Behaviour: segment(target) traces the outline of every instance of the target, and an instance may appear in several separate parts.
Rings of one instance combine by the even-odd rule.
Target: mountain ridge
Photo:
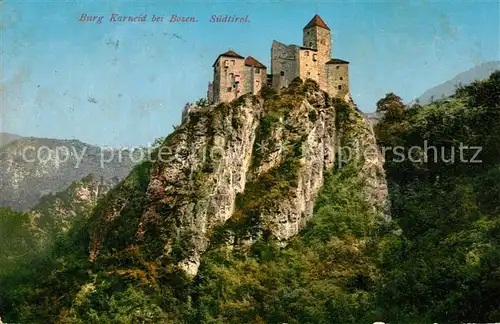
[[[66,189],[73,181],[77,181],[91,174],[102,176],[107,180],[114,178],[123,179],[138,161],[131,151],[107,148],[103,148],[85,143],[74,139],[61,139],[26,137],[21,137],[8,143],[0,148],[0,181],[2,185],[0,189],[0,206],[10,207],[17,211],[26,211],[32,207],[46,194],[59,192]]]
[[[451,79],[433,87],[427,90],[413,101],[417,101],[421,105],[427,105],[433,100],[438,100],[453,95],[457,87],[461,85],[467,85],[477,80],[482,80],[486,79],[495,71],[500,69],[500,61],[492,61],[488,62],[485,62],[470,69],[459,73]]]
[[[0,147],[1,147],[10,143],[11,142],[22,138],[22,136],[15,134],[3,132],[0,132]]]

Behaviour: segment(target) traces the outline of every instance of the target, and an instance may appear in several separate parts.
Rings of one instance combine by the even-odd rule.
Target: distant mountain
[[[69,187],[72,183],[92,174],[98,177],[103,177],[103,182],[114,178],[121,180],[128,175],[132,168],[140,159],[137,155],[125,150],[111,149],[104,149],[75,140],[66,140],[35,138],[21,138],[0,148],[0,206],[9,207],[17,211],[26,211],[39,202],[40,198],[48,194],[60,192]]]
[[[441,84],[428,90],[422,95],[417,99],[420,105],[425,105],[430,103],[432,99],[436,100],[444,97],[448,97],[454,94],[457,86],[461,84],[466,85],[471,83],[476,80],[482,80],[487,79],[495,70],[500,70],[500,61],[494,61],[490,62],[487,62],[459,74],[452,79]]]
[[[1,133],[0,131],[0,147],[1,147],[8,144],[9,143],[18,139],[21,139],[22,137],[18,135],[14,134],[6,133]]]
[[[374,112],[370,113],[364,113],[364,116],[367,118],[371,125],[375,125],[378,121],[380,117],[378,113]]]

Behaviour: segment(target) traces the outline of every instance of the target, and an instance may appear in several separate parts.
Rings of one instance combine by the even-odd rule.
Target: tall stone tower
[[[244,94],[244,89],[245,87],[242,83],[245,71],[245,58],[230,49],[228,52],[220,54],[213,65],[214,73],[213,84],[209,86],[209,92],[208,97],[213,99],[211,103],[229,102]]]
[[[316,14],[311,20],[303,29],[303,46],[317,50],[318,60],[318,66],[321,67],[318,72],[318,77],[320,88],[327,89],[327,79],[325,65],[331,58],[331,32],[329,28],[319,15]]]

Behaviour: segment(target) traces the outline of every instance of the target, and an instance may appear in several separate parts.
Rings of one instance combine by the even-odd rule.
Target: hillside
[[[113,178],[105,180],[103,176],[98,176],[91,174],[81,179],[76,181],[63,191],[52,194],[52,193],[42,197],[38,203],[28,211],[33,225],[40,233],[51,233],[56,236],[69,231],[76,220],[88,217],[92,210],[96,205],[98,199],[102,197],[119,183],[118,178]]]
[[[0,206],[10,207],[18,211],[25,211],[32,207],[45,195],[62,191],[68,187],[73,181],[77,181],[90,174],[101,176],[106,180],[114,178],[121,180],[128,174],[138,159],[131,158],[129,152],[112,149],[104,149],[74,140],[66,140],[35,138],[22,138],[3,146],[0,150],[0,181],[2,185],[0,189]]]
[[[8,144],[9,143],[18,139],[21,139],[22,137],[18,135],[7,133],[0,132],[0,147],[1,147]]]
[[[63,191],[43,196],[37,204],[26,213],[15,212],[5,207],[0,207],[0,227],[2,231],[0,242],[0,262],[2,266],[0,273],[4,273],[13,268],[25,266],[29,267],[32,257],[43,254],[52,249],[53,245],[61,235],[65,235],[76,223],[84,221],[88,218],[98,199],[102,197],[118,183],[116,178],[105,181],[101,178],[91,174],[73,183]]]
[[[459,89],[452,98],[424,106],[406,106],[398,95],[391,92],[377,102],[377,110],[382,116],[374,128],[356,106],[326,96],[314,82],[297,80],[277,94],[267,88],[258,96],[247,95],[228,104],[192,107],[184,114],[183,123],[158,146],[151,159],[136,165],[124,180],[98,199],[101,181],[89,176],[91,184],[77,183],[66,192],[43,200],[37,213],[19,213],[0,207],[1,234],[0,313],[5,322],[40,323],[354,323],[450,323],[499,322],[500,318],[500,100],[500,71],[487,79]],[[46,248],[39,246],[36,234],[44,219],[61,220],[55,228],[61,229]],[[54,218],[34,217],[39,212],[58,216]],[[425,145],[437,147],[424,154]]]
[[[477,80],[485,80],[495,71],[500,69],[500,61],[493,61],[491,62],[487,62],[466,71],[460,73],[450,80],[427,90],[417,99],[420,105],[426,105],[430,103],[431,99],[436,100],[453,95],[456,89],[459,85],[467,85]]]
[[[377,298],[385,321],[397,323],[431,323],[498,322],[500,318],[500,296],[498,288],[500,284],[500,243],[499,238],[500,220],[500,92],[500,70],[485,80],[460,89],[452,99],[444,100],[422,107],[406,108],[395,94],[390,94],[378,102],[377,107],[386,113],[376,126],[377,140],[381,147],[402,147],[408,154],[411,147],[430,148],[426,156],[423,151],[414,153],[413,159],[402,159],[396,150],[387,151],[385,168],[387,173],[392,209],[392,217],[401,228],[401,236],[389,244],[380,267],[384,272]]]
[[[233,251],[236,259],[228,258],[226,262],[236,262],[235,267],[257,266],[240,264],[238,255],[259,258],[256,247],[278,249],[293,245],[300,231],[316,225],[317,231],[303,237],[307,241],[314,240],[326,251],[334,243],[346,259],[358,255],[348,247],[353,243],[363,259],[361,251],[370,250],[375,242],[365,242],[363,236],[387,222],[387,190],[381,156],[374,151],[375,139],[372,128],[353,105],[329,98],[319,91],[315,83],[297,80],[279,96],[268,89],[262,97],[245,96],[231,103],[191,109],[181,124],[158,149],[155,163],[147,161],[137,166],[125,180],[98,202],[88,223],[72,228],[55,253],[57,262],[51,266],[67,265],[56,281],[69,279],[65,272],[71,273],[71,287],[61,301],[60,284],[44,288],[31,297],[38,299],[37,294],[63,302],[45,309],[34,307],[22,314],[14,309],[3,309],[12,319],[79,322],[134,321],[150,313],[152,322],[187,321],[189,317],[202,317],[200,321],[209,320],[219,312],[229,312],[223,317],[231,322],[233,306],[222,304],[203,313],[187,313],[196,304],[202,309],[205,302],[196,299],[196,290],[212,288],[196,284],[199,280],[232,271],[232,267],[217,269],[212,267],[214,260]],[[103,313],[93,300],[110,292],[104,283],[109,281],[111,289],[123,291],[114,297],[117,304]],[[371,265],[342,275],[347,280],[354,280],[359,272],[368,277],[377,275]],[[349,288],[332,277],[329,284],[336,298],[343,298],[336,289],[350,295]],[[340,146],[358,147],[348,160],[336,159]],[[351,222],[348,215],[355,217],[360,230],[351,234],[342,229]],[[127,310],[129,297],[146,306],[133,313]],[[318,258],[296,260],[298,266],[323,262]],[[338,231],[340,241],[331,241],[329,231]],[[62,256],[66,243],[73,247],[70,255]],[[162,300],[153,301],[145,286],[153,294],[160,294]],[[338,208],[331,204],[335,196],[338,200]],[[255,268],[264,277],[267,270]],[[192,290],[191,303],[185,299]],[[297,278],[297,284],[308,278]]]

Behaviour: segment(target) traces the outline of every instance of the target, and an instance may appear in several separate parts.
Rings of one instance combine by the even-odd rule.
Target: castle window
[[[260,83],[259,80],[256,80],[256,86],[259,86]]]
[[[307,72],[307,76],[310,76],[312,74],[309,72]]]
[[[283,72],[282,70],[280,73],[281,76],[284,76],[285,74],[284,70]]]
[[[231,72],[229,75],[230,80],[232,81],[234,76],[233,72],[232,74]]]
[[[259,74],[260,73],[260,69],[258,68],[256,68],[255,71],[256,74]]]
[[[224,67],[228,67],[229,65],[228,60],[224,60]]]
[[[340,66],[338,65],[337,64],[336,69],[339,69]]]
[[[230,88],[229,86],[227,89],[227,92],[231,92],[232,90],[231,86]]]
[[[325,44],[325,40],[321,40],[321,44],[325,45],[323,44]]]
[[[309,56],[309,51],[305,51],[305,56]]]
[[[317,61],[317,54],[313,54],[313,61]]]
[[[231,65],[234,66],[235,64],[235,60],[231,60]]]
[[[343,77],[340,77],[341,82],[343,79]]]
[[[338,90],[341,90],[342,88],[342,86],[340,84],[338,87]]]

